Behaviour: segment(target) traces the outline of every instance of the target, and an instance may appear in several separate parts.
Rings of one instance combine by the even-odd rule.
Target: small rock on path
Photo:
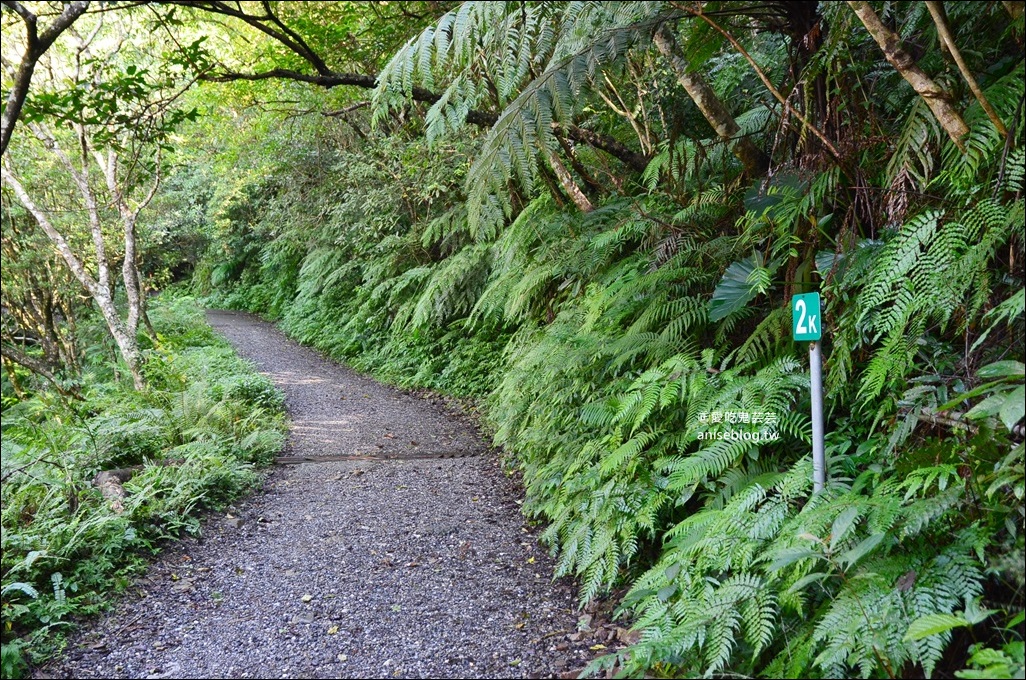
[[[365,460],[303,464],[273,469],[262,491],[206,523],[203,537],[173,544],[108,617],[93,622],[75,636],[65,655],[40,671],[45,677],[255,677],[545,677],[583,666],[587,645],[567,643],[578,624],[572,584],[551,581],[552,563],[523,524],[514,489],[499,469],[493,453],[474,457],[409,460]],[[247,314],[211,311],[207,318],[239,351],[284,390],[292,422],[288,454],[306,456],[403,452],[488,450],[486,444],[470,424],[445,412],[439,404],[386,387],[291,341],[271,325]]]

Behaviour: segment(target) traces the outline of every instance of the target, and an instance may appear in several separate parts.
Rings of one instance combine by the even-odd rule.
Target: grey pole
[[[810,343],[810,368],[811,390],[813,465],[814,492],[819,492],[824,489],[826,478],[824,443],[823,403],[822,378],[822,362],[820,344],[817,340]]]

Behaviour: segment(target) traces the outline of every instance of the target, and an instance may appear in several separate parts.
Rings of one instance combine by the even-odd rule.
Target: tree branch
[[[88,1],[68,3],[64,10],[42,33],[38,32],[37,17],[19,2],[3,0],[3,8],[17,13],[24,21],[26,28],[26,47],[9,93],[0,123],[0,154],[6,152],[13,130],[22,110],[36,65],[41,57],[57,38],[75,22],[85,11],[89,5]]]
[[[286,26],[272,11],[269,3],[263,2],[264,16],[250,14],[222,2],[186,2],[182,0],[173,0],[172,4],[180,5],[241,20],[272,38],[308,62],[314,68],[314,75],[293,69],[278,68],[252,73],[226,71],[202,75],[200,79],[211,82],[257,81],[275,79],[286,79],[310,84],[328,89],[340,86],[350,86],[368,89],[377,87],[378,74],[365,74],[333,71],[319,55],[294,31]],[[649,160],[647,155],[636,152],[612,137],[573,126],[562,126],[561,130],[568,138],[604,151],[639,172],[644,170]],[[471,109],[465,119],[468,124],[490,129],[498,120],[499,113]],[[413,101],[430,104],[436,103],[442,95],[420,87],[413,87],[409,95]]]
[[[947,18],[942,2],[933,0],[925,2],[935,24],[941,44],[945,45],[970,89],[998,131],[1003,137],[1007,136],[1007,129],[993,107],[987,99],[979,85],[969,69],[956,45],[948,24]]]
[[[922,98],[933,113],[935,117],[959,149],[965,152],[965,146],[962,139],[970,131],[959,113],[948,100],[946,93],[920,68],[910,54],[901,47],[899,36],[887,27],[867,2],[849,0],[848,4],[880,47],[886,58],[891,64]]]
[[[368,100],[364,100],[352,104],[341,109],[333,111],[322,112],[322,115],[329,117],[343,117],[354,111],[370,106],[371,102]]]
[[[10,345],[4,344],[0,346],[0,355],[9,360],[20,365],[49,382],[58,392],[64,396],[82,400],[82,396],[73,390],[69,390],[60,384],[57,379],[47,366],[42,362],[35,359],[16,348]]]
[[[241,3],[238,8],[234,8],[224,2],[217,1],[207,2],[187,2],[183,0],[177,0],[168,4],[180,5],[238,19],[262,32],[277,41],[308,62],[319,75],[329,75],[333,73],[320,56],[316,54],[300,36],[285,25],[273,12],[268,2],[261,2],[266,15],[260,16],[246,13],[241,8]],[[272,22],[278,29],[270,27],[266,22]]]
[[[264,72],[252,73],[225,72],[205,75],[200,79],[211,82],[256,81],[274,79],[288,79],[311,84],[329,89],[340,86],[353,86],[372,90],[377,84],[377,75],[349,73],[336,73],[312,75],[289,69],[273,69]],[[623,162],[634,170],[640,172],[646,168],[650,157],[637,152],[610,136],[575,126],[564,126],[553,123],[554,128],[564,133],[568,138],[601,150]],[[466,122],[480,127],[489,128],[498,121],[498,114],[486,111],[472,110],[467,113]],[[410,97],[415,101],[432,104],[438,101],[442,96],[423,88],[413,87]]]
[[[558,129],[564,133],[566,137],[576,142],[588,145],[603,151],[621,161],[636,171],[641,172],[647,167],[650,157],[644,154],[634,151],[613,137],[573,125],[561,126],[554,123],[553,127]]]

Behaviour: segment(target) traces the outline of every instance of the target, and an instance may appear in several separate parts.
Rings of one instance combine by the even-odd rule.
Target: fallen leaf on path
[[[639,631],[630,631],[627,629],[618,627],[616,630],[616,639],[620,642],[628,645],[637,643],[641,636]]]
[[[173,590],[183,593],[192,591],[194,588],[194,586],[191,579],[185,578],[187,579],[181,579],[172,586]]]
[[[309,594],[304,594],[301,598],[302,602],[307,603],[311,602],[313,598],[313,596]]]
[[[339,626],[335,625],[328,628],[327,633],[329,635],[333,635],[337,634],[339,630]]]

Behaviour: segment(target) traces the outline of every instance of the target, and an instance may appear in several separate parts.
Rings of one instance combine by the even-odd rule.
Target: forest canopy
[[[8,513],[8,496],[43,492],[9,470],[8,448],[47,458],[78,449],[39,434],[58,427],[40,403],[60,403],[72,422],[90,423],[101,382],[107,399],[150,400],[168,389],[188,392],[203,370],[171,371],[167,357],[199,330],[150,313],[150,298],[202,297],[205,305],[258,312],[300,341],[383,380],[475,399],[508,467],[523,479],[526,515],[540,522],[561,574],[576,577],[582,603],[607,596],[639,634],[628,648],[598,658],[589,669],[639,677],[733,673],[774,677],[1001,677],[1023,672],[1024,450],[1024,6],[1023,2],[4,2],[3,6],[2,321],[4,456],[3,635],[5,674],[44,649],[41,632],[62,624],[47,590],[59,563],[33,558],[25,503]],[[808,347],[792,338],[792,296],[813,291],[822,295],[827,481],[824,491],[813,490]],[[238,390],[238,402],[266,410],[244,428],[221,423],[218,436],[237,443],[260,431],[253,456],[267,456],[278,436],[278,396],[260,386]],[[53,522],[79,521],[87,503],[66,508],[55,500]],[[170,440],[119,464],[136,464],[185,440]],[[241,367],[223,373],[241,385]]]

